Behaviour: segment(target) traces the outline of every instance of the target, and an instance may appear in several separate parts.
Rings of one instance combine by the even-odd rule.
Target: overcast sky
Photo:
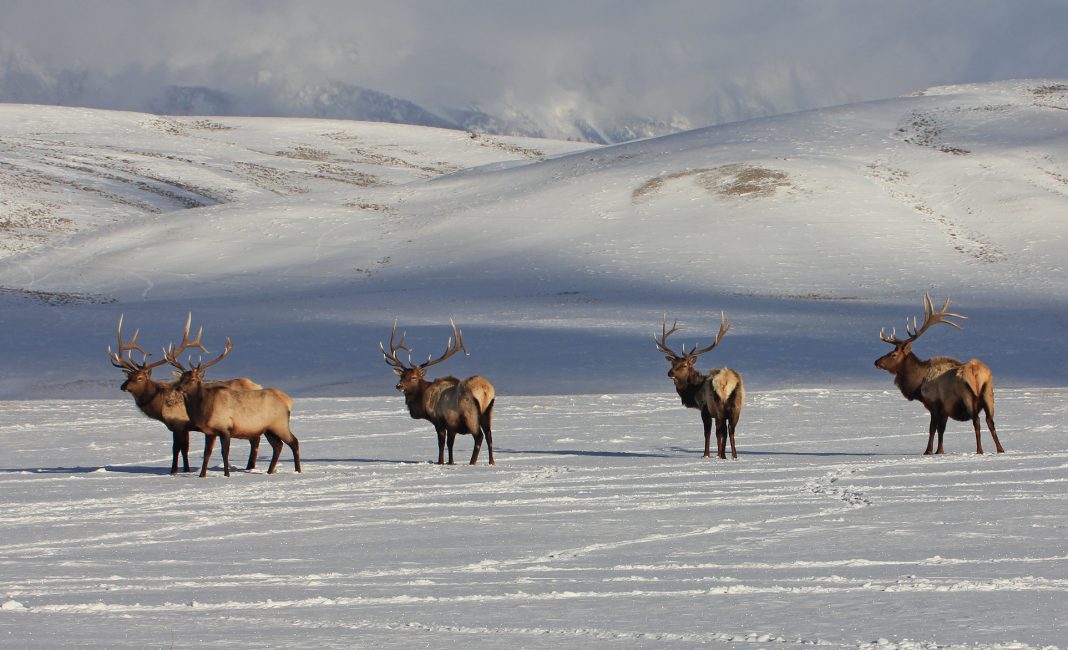
[[[93,101],[138,109],[166,84],[205,86],[237,94],[294,92],[319,82],[340,81],[377,90],[430,106],[479,106],[497,113],[512,108],[543,117],[575,110],[595,116],[629,114],[679,118],[693,126],[827,105],[897,96],[932,85],[1029,77],[1068,78],[1068,0],[425,0],[421,1],[107,0],[0,0],[0,100],[25,100],[28,76],[54,81],[72,70],[108,88]]]

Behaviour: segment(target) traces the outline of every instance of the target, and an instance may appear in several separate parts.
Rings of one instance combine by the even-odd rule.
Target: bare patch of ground
[[[758,198],[771,196],[781,189],[792,188],[787,172],[749,164],[731,164],[718,167],[683,171],[659,176],[646,182],[632,192],[632,201],[636,204],[646,201],[662,190],[669,181],[692,179],[694,183],[714,196],[722,198]]]
[[[236,162],[235,167],[237,172],[258,187],[279,195],[292,195],[308,193],[309,189],[297,183],[293,173],[275,168],[248,162]]]
[[[376,176],[355,170],[341,164],[324,162],[317,166],[317,172],[313,177],[317,179],[344,183],[361,187],[369,187],[390,184]]]
[[[947,144],[943,141],[944,127],[933,113],[913,112],[903,124],[898,127],[897,134],[904,142],[933,149],[939,151],[956,155],[966,155],[971,153],[969,150]]]
[[[71,292],[50,292],[0,287],[0,294],[13,295],[29,300],[53,306],[59,306],[81,304],[112,304],[117,302],[116,298],[92,294],[86,294]]]
[[[399,215],[398,211],[391,207],[386,205],[360,201],[346,202],[343,207],[355,208],[368,211],[380,212],[392,217]]]
[[[275,152],[274,155],[277,156],[300,160],[317,161],[327,161],[334,157],[327,151],[304,145],[298,145],[288,149]]]
[[[485,147],[497,149],[526,158],[536,160],[544,159],[546,154],[540,150],[523,147],[502,141],[492,136],[481,133],[471,132],[470,136],[472,140]]]

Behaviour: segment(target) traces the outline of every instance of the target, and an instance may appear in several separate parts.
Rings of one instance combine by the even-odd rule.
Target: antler
[[[148,364],[147,359],[149,354],[145,352],[137,342],[139,328],[128,342],[123,342],[121,331],[124,315],[120,314],[117,337],[118,352],[113,352],[109,345],[108,353],[112,363],[115,367],[130,371],[147,370],[157,367],[168,361],[164,359]],[[142,363],[137,363],[132,358],[132,353],[135,349],[143,354]]]
[[[191,311],[187,317],[187,321],[184,329],[182,341],[176,349],[172,342],[164,350],[164,360],[184,372],[194,368],[190,359],[190,368],[187,369],[178,358],[179,355],[189,348],[196,348],[207,354],[208,352],[201,342],[203,327],[198,328],[198,333],[195,339],[190,341],[189,337],[191,324]],[[227,347],[223,354],[215,360],[205,365],[201,363],[196,365],[195,368],[209,367],[222,360],[232,350],[232,345],[227,337]]]
[[[436,359],[430,356],[427,361],[421,364],[414,363],[411,358],[411,349],[404,343],[404,333],[398,343],[396,339],[396,331],[397,323],[395,319],[391,335],[388,353],[384,344],[380,342],[380,347],[386,363],[396,369],[402,371],[410,369],[417,369],[422,370],[445,360],[461,351],[468,354],[463,341],[462,333],[452,319],[450,319],[452,334],[449,338],[444,352]],[[398,350],[405,350],[408,354],[407,364],[398,357]]]
[[[721,312],[721,322],[719,331],[712,344],[703,348],[695,348],[687,353],[684,344],[681,355],[667,347],[666,342],[668,337],[678,331],[677,320],[673,322],[673,326],[669,332],[666,326],[666,314],[664,317],[662,328],[662,337],[658,340],[654,337],[654,341],[658,350],[670,355],[676,359],[689,358],[694,358],[711,350],[717,346],[730,328],[730,324],[727,321],[723,312]]]
[[[453,319],[450,319],[451,326],[453,334],[448,340],[445,350],[442,355],[435,359],[428,357],[428,360],[417,367],[424,369],[428,367],[444,361],[458,352],[463,351],[466,356],[467,352],[463,342],[462,333],[458,328]]]
[[[948,312],[949,298],[946,299],[941,310],[935,312],[930,296],[925,291],[924,298],[924,323],[918,327],[916,318],[914,316],[910,324],[907,319],[905,328],[908,338],[903,340],[896,337],[896,327],[888,337],[883,329],[880,330],[880,339],[893,345],[901,345],[910,344],[916,340],[932,326],[939,323],[944,323],[958,329],[963,329],[960,324],[948,319],[953,318],[967,319],[967,317],[959,314]]]
[[[391,333],[389,353],[386,350],[384,344],[380,341],[380,349],[382,352],[386,363],[396,369],[402,371],[408,368],[401,359],[397,358],[397,351],[402,349],[409,352],[409,363],[411,350],[404,344],[404,336],[403,332],[399,343],[395,342],[396,336],[397,320],[395,319]]]

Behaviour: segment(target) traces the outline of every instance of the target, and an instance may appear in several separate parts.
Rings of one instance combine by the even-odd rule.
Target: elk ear
[[[173,376],[175,380],[177,380],[181,379],[183,373],[175,369],[176,370],[172,370],[172,376]]]
[[[399,370],[401,369],[394,368],[393,370],[394,374],[398,376],[399,377],[403,375],[403,371]]]
[[[670,355],[665,355],[666,360],[669,364],[673,364],[676,358]]]

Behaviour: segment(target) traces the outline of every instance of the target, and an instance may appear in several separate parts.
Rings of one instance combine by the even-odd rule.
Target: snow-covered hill
[[[450,316],[463,326],[471,356],[449,362],[448,373],[486,373],[506,393],[617,392],[663,390],[665,368],[649,337],[665,314],[680,321],[691,340],[708,339],[722,309],[734,326],[726,341],[703,362],[738,368],[753,387],[884,385],[890,380],[870,365],[885,350],[877,332],[919,312],[924,290],[970,317],[964,332],[932,330],[918,346],[918,353],[983,357],[1003,385],[1063,384],[1065,369],[1065,218],[1068,201],[1068,83],[1025,81],[936,89],[900,99],[776,117],[602,148],[392,125],[315,120],[163,118],[138,114],[9,105],[0,107],[0,182],[4,204],[0,274],[5,365],[0,397],[114,395],[118,375],[103,357],[121,312],[153,351],[176,337],[187,310],[204,326],[209,349],[230,335],[237,346],[224,372],[251,376],[299,395],[362,395],[387,393],[392,383],[376,347],[396,317],[419,355],[443,346]]]

